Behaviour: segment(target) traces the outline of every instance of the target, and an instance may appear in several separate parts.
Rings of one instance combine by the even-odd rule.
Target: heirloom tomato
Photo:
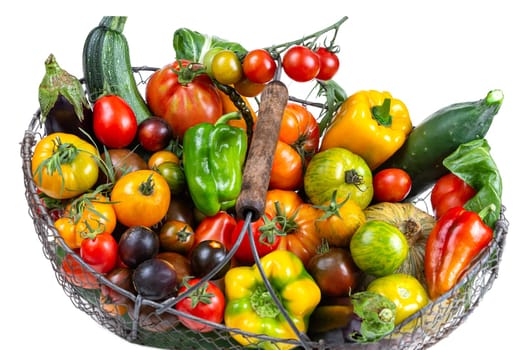
[[[308,162],[318,149],[320,136],[318,123],[312,113],[307,110],[306,107],[296,103],[288,103],[283,114],[280,131],[270,175],[270,188],[275,188],[287,190],[295,190],[302,187],[304,171]]]
[[[111,192],[111,199],[119,222],[127,227],[136,226],[153,226],[162,220],[168,211],[171,195],[171,191],[169,186],[165,179],[160,174],[153,170],[139,170],[127,174],[120,178],[115,184]]]
[[[341,247],[348,248],[352,236],[362,224],[366,223],[366,217],[363,211],[356,202],[348,198],[341,200],[337,198],[335,191],[332,199],[321,206],[316,206],[320,211],[320,216],[315,223],[320,238],[326,240],[329,245],[333,247]]]
[[[175,138],[182,140],[185,131],[190,127],[202,122],[214,123],[222,114],[222,102],[218,90],[200,65],[191,63],[186,60],[177,60],[171,64],[167,65],[153,73],[146,85],[146,100],[153,114],[167,120],[172,127]]]
[[[144,120],[138,125],[137,134],[137,138],[141,146],[146,150],[150,152],[155,152],[163,149],[167,147],[173,138],[173,131],[171,126],[165,119],[155,116],[151,116]]]
[[[242,77],[240,80],[235,83],[234,82],[234,87],[241,96],[248,97],[254,97],[260,94],[266,85],[266,84],[252,82],[252,81],[245,77]]]
[[[131,108],[125,100],[119,96],[115,95],[104,95],[97,99],[93,106],[93,128],[95,136],[101,143],[109,148],[121,148],[126,147],[134,140],[138,126],[135,114]]]
[[[318,55],[309,48],[301,45],[296,45],[288,49],[284,54],[282,62],[282,65],[285,72],[290,78],[298,82],[306,82],[312,80],[318,75],[320,68],[320,61]]]
[[[410,316],[428,304],[429,300],[428,294],[422,284],[414,277],[407,274],[396,273],[386,276],[377,278],[368,285],[367,290],[378,293],[392,301],[396,306],[396,313],[395,324],[397,325]]]
[[[333,147],[317,153],[313,156],[306,169],[304,179],[304,188],[306,194],[313,204],[318,205],[325,203],[331,199],[334,191],[337,191],[337,199],[344,199],[349,196],[350,199],[354,201],[363,209],[369,205],[373,197],[373,178],[371,170],[364,159],[358,155],[346,149],[338,147]]]
[[[66,208],[64,212],[64,217],[70,217],[75,225],[75,231],[77,235],[83,238],[93,234],[102,233],[112,234],[117,226],[117,218],[113,205],[106,196],[99,193],[93,193],[89,194],[85,194],[72,201]]]
[[[277,67],[277,65],[270,53],[266,50],[262,49],[256,49],[247,53],[243,60],[242,65],[243,71],[245,76],[251,81],[255,83],[265,84],[270,81],[274,77]]]
[[[57,231],[68,247],[72,249],[76,249],[80,248],[83,238],[76,230],[76,226],[74,222],[71,218],[67,217],[61,217],[54,222],[54,226]]]
[[[310,259],[307,265],[307,270],[312,276],[320,288],[323,295],[333,297],[343,297],[348,296],[350,292],[356,289],[359,285],[364,275],[353,260],[350,251],[346,248],[331,247],[333,248],[326,247],[326,249],[322,250]]]
[[[222,267],[212,275],[210,279],[215,280],[222,279],[231,266],[231,261],[227,256],[229,251],[223,242],[213,240],[206,240],[200,242],[194,247],[189,256],[192,273],[197,277],[204,277],[211,272],[218,266],[222,264]]]
[[[179,296],[200,283],[189,295],[181,299],[175,306],[176,310],[211,322],[220,323],[223,321],[226,301],[223,293],[219,287],[211,281],[203,281],[197,278],[186,280],[186,283],[179,289]],[[190,329],[199,332],[208,332],[213,330],[213,327],[200,322],[179,316],[180,322]]]
[[[109,172],[110,174],[113,170],[114,180],[118,180],[121,176],[125,174],[136,170],[147,169],[147,164],[145,160],[137,153],[129,149],[125,148],[120,148],[118,149],[109,149],[102,154],[102,159],[107,166],[112,168]],[[103,172],[100,173],[101,177],[104,178],[104,181],[111,181],[111,179],[106,179],[106,174]],[[107,160],[107,156],[109,156],[109,161]]]
[[[319,216],[319,211],[310,204],[303,201],[295,191],[287,190],[274,189],[268,191],[267,195],[265,208],[266,212],[275,217],[276,222],[280,224],[282,231],[286,234],[280,237],[280,243],[277,249],[290,251],[300,258],[302,262],[306,265],[309,259],[316,254],[316,251],[321,242],[315,226],[315,222]]]
[[[409,248],[407,240],[403,233],[395,226],[382,220],[369,220],[361,226],[353,235],[350,242],[350,250],[353,259],[356,264],[361,270],[370,275],[378,277],[388,275],[393,273],[400,267],[407,257]]]
[[[193,246],[195,239],[195,234],[193,229],[187,222],[176,220],[169,220],[164,223],[161,228],[159,234],[161,250],[176,252],[184,255],[188,254]]]
[[[97,182],[99,174],[98,159],[99,155],[97,149],[91,144],[72,134],[60,133],[54,133],[46,136],[37,143],[32,158],[32,169],[33,179],[39,190],[49,197],[56,199],[67,199],[75,197],[87,191]]]

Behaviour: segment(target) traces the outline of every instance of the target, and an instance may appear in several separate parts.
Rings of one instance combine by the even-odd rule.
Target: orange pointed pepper
[[[425,259],[425,273],[430,297],[434,300],[454,287],[472,261],[490,242],[493,236],[493,230],[485,224],[482,218],[483,214],[470,211],[458,206],[450,209],[437,221],[427,240]]]

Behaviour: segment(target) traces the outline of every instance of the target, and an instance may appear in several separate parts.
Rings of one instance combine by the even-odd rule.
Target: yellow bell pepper
[[[352,95],[343,102],[336,114],[323,139],[320,149],[324,150],[334,147],[343,147],[364,158],[372,171],[377,168],[397,151],[403,144],[412,129],[412,122],[407,108],[401,100],[393,98],[389,92],[381,92],[374,90],[363,90]]]
[[[225,277],[225,293],[227,300],[224,321],[227,327],[237,329],[244,332],[270,336],[274,338],[287,339],[299,339],[267,289],[257,266],[252,266],[240,266],[229,269]],[[261,260],[262,269],[274,291],[288,315],[299,332],[305,333],[308,327],[309,317],[320,301],[321,293],[319,288],[312,277],[307,272],[301,260],[288,250],[276,250],[264,256]],[[231,336],[243,346],[253,345],[260,349],[274,349],[286,350],[296,347],[296,345],[277,341],[271,342],[232,331]]]

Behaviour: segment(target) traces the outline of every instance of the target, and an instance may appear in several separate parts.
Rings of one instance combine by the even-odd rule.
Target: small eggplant
[[[39,87],[40,121],[44,124],[46,133],[50,134],[54,132],[64,132],[74,134],[90,142],[93,134],[93,122],[92,109],[88,102],[82,85],[78,79],[61,68],[52,53],[45,62],[46,73]]]
[[[362,291],[351,295],[353,309],[354,311],[346,327],[343,328],[343,336],[348,342],[367,343],[376,342],[391,333],[395,327],[395,323],[396,305],[391,301],[382,295],[374,292],[366,291]]]

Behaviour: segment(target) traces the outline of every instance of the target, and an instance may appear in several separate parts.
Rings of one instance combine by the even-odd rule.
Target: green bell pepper
[[[247,136],[245,130],[226,124],[229,120],[241,118],[239,112],[226,113],[218,119],[215,124],[207,123],[200,123],[188,129],[184,135],[183,144],[183,163],[188,189],[196,208],[207,216],[213,216],[221,210],[225,210],[234,206],[241,190],[242,184],[242,173],[247,151]]]

